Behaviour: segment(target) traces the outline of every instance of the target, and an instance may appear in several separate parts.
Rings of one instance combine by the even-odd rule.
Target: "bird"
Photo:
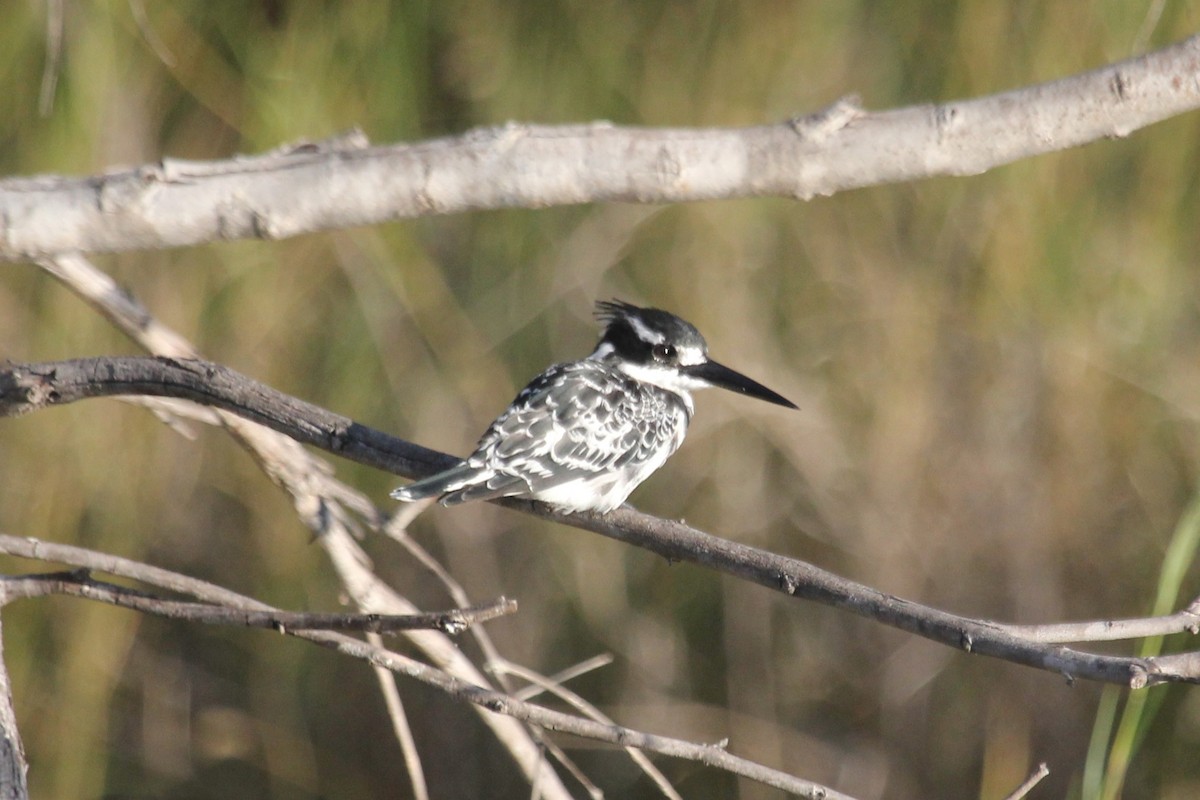
[[[665,463],[683,441],[694,412],[693,392],[713,385],[795,410],[797,405],[755,381],[709,358],[706,340],[694,325],[667,311],[611,300],[596,303],[596,317],[604,329],[595,349],[582,360],[553,365],[533,379],[482,435],[474,452],[455,467],[394,490],[390,496],[405,503],[435,497],[446,507],[469,501],[513,497],[543,501],[563,513],[594,512],[605,514],[624,504],[630,493]]]

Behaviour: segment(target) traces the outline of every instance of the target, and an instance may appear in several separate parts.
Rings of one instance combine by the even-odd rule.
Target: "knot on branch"
[[[790,119],[789,123],[794,132],[803,138],[815,142],[820,142],[851,124],[855,120],[866,114],[857,95],[852,94],[840,98],[829,106],[812,113]]]
[[[1148,669],[1139,664],[1135,664],[1130,667],[1129,687],[1135,690],[1144,688],[1149,684],[1150,674]]]
[[[23,415],[39,408],[56,403],[59,399],[59,393],[52,383],[55,376],[54,371],[44,374],[17,366],[9,364],[0,373],[0,417],[8,416],[13,417]]]

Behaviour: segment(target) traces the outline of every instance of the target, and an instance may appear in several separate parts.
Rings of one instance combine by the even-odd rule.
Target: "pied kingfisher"
[[[390,496],[405,502],[437,496],[443,505],[505,497],[521,497],[543,501],[568,514],[588,510],[604,513],[615,509],[681,445],[694,410],[692,391],[714,385],[795,409],[796,405],[764,386],[708,358],[706,341],[694,326],[669,312],[615,301],[597,303],[596,317],[606,326],[597,347],[586,359],[552,366],[531,381],[482,436],[474,453],[455,468],[394,490]]]

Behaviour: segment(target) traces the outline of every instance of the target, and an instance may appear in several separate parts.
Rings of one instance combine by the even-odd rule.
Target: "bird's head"
[[[693,325],[671,313],[656,308],[644,308],[615,300],[597,302],[595,315],[605,326],[602,337],[590,358],[610,362],[632,378],[681,394],[711,386],[716,386],[791,408],[797,407],[785,398],[753,380],[710,359],[705,339]]]

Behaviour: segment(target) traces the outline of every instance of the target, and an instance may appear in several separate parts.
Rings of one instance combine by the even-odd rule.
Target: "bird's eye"
[[[676,348],[673,346],[665,344],[659,344],[654,346],[652,352],[656,359],[665,361],[674,359],[676,355]]]

